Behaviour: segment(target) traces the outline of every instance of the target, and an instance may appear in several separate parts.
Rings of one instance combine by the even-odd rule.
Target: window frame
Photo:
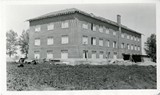
[[[137,41],[137,37],[135,35],[134,41]]]
[[[104,46],[104,43],[103,38],[99,38],[99,46]]]
[[[96,37],[91,37],[91,45],[96,45]]]
[[[40,51],[34,51],[34,55],[34,59],[40,59]],[[39,58],[35,58],[37,57],[35,55],[38,54]]]
[[[108,40],[106,40],[106,46],[109,47],[110,47],[110,41]]]
[[[69,51],[67,50],[61,50],[61,59],[67,59],[69,58]],[[67,58],[63,58],[65,57],[62,58],[62,53],[63,54],[67,54]]]
[[[113,48],[117,48],[117,42],[115,41],[113,41]]]
[[[54,23],[49,23],[47,26],[47,30],[54,30]],[[52,26],[52,27],[51,28],[51,26]]]
[[[91,58],[94,59],[93,56],[94,53],[95,55],[95,60],[97,57],[97,52],[96,51],[92,51],[91,54]]]
[[[40,32],[41,30],[41,26],[40,25],[36,25],[35,28],[35,32]],[[37,31],[37,29],[38,29],[38,30]]]
[[[40,38],[35,38],[34,43],[35,46],[40,46],[41,45],[41,41]],[[38,41],[39,42],[36,41],[37,39]],[[40,44],[35,44],[38,43]]]
[[[131,45],[127,44],[127,49],[130,50],[130,46]]]
[[[140,46],[138,46],[138,51],[140,51]]]
[[[62,35],[61,38],[61,44],[69,44],[69,36],[67,35]],[[67,42],[66,39],[63,38],[66,37],[67,38]]]
[[[134,49],[134,45],[132,43],[131,48],[132,51]]]
[[[137,45],[133,46],[136,48],[133,50],[137,51]]]
[[[133,36],[131,36],[131,40],[133,40]]]
[[[121,36],[121,38],[124,38],[124,33],[122,33]]]
[[[99,59],[104,59],[104,52],[103,51],[99,51]],[[100,55],[102,55],[102,58],[100,58]]]
[[[83,45],[87,45],[89,40],[88,37],[89,36],[84,36],[83,34],[82,39],[82,43]],[[84,38],[85,39],[86,37],[87,41],[86,39],[87,42],[85,42]]]
[[[47,50],[47,57],[45,58],[49,59],[53,59],[54,58],[53,51],[54,50]],[[52,54],[52,58],[48,58],[48,54]]]
[[[104,31],[103,26],[99,26],[99,29],[98,29],[100,33],[103,33]]]
[[[82,23],[82,28],[84,29],[88,29],[89,27],[88,23]]]
[[[130,37],[128,33],[127,35],[127,39],[131,38]]]
[[[115,30],[114,32],[113,30],[113,36],[116,36],[117,35]]]
[[[97,29],[96,30],[96,25],[92,23],[91,24],[91,29],[92,31],[96,31]]]
[[[121,48],[124,49],[125,48],[125,44],[123,43],[121,43]]]
[[[54,38],[52,37],[48,37],[47,40],[47,45],[52,45],[54,44]],[[49,43],[49,39],[52,39],[52,43],[50,44]]]
[[[69,28],[69,21],[62,21],[61,24],[61,28],[66,29],[64,28]]]
[[[106,28],[105,31],[106,34],[110,34],[109,28]]]

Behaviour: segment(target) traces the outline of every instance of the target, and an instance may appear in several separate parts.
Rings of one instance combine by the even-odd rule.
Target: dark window
[[[93,30],[93,23],[91,23],[91,30]]]
[[[96,37],[91,37],[91,45],[96,45]]]
[[[91,37],[91,45],[93,45],[93,41],[94,37]]]

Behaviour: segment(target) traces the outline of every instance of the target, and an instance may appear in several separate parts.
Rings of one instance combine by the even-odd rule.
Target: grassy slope
[[[155,89],[156,87],[156,68],[151,66],[145,66],[147,67],[141,66],[135,66],[137,65],[131,66],[120,66],[116,65],[98,66],[89,66],[85,65],[73,66],[58,65],[44,64],[32,65],[26,64],[23,68],[19,68],[18,69],[17,64],[12,63],[7,63],[7,90],[44,90],[47,88],[54,88],[50,90],[75,90],[73,89],[79,90],[83,89],[84,90],[105,89]]]

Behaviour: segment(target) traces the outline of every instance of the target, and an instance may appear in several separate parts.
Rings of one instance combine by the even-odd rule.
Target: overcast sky
[[[121,23],[126,26],[143,34],[145,35],[143,36],[142,34],[142,50],[144,47],[144,43],[149,36],[153,33],[156,33],[156,8],[155,4],[147,4],[141,3],[143,4],[86,4],[80,5],[82,4],[76,5],[68,5],[70,4],[62,5],[63,4],[59,5],[7,5],[6,7],[5,18],[6,16],[5,22],[6,20],[6,31],[12,29],[20,35],[21,34],[23,29],[25,29],[25,30],[29,28],[29,23],[25,20],[32,18],[51,12],[52,12],[68,8],[76,8],[89,13],[92,13],[97,16],[100,16],[113,21],[116,21],[116,16],[117,14],[121,15]],[[141,52],[144,54],[144,51]]]

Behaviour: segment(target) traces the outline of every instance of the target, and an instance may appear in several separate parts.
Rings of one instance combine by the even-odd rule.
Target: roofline
[[[125,29],[133,32],[141,35],[145,35],[143,34],[131,29],[122,27],[123,28]]]
[[[43,19],[57,16],[64,15],[72,14],[77,13],[84,14],[82,15],[88,16],[94,19],[98,19],[97,20],[107,23],[106,22],[110,24],[114,25],[118,27],[120,27],[133,32],[138,34],[143,35],[143,34],[129,28],[121,24],[120,25],[116,22],[106,19],[102,17],[97,17],[99,16],[92,15],[88,13],[74,8],[76,10],[62,13],[54,14],[48,16],[40,17],[42,16],[34,18],[26,20],[27,21],[31,22],[29,21],[31,21]]]

